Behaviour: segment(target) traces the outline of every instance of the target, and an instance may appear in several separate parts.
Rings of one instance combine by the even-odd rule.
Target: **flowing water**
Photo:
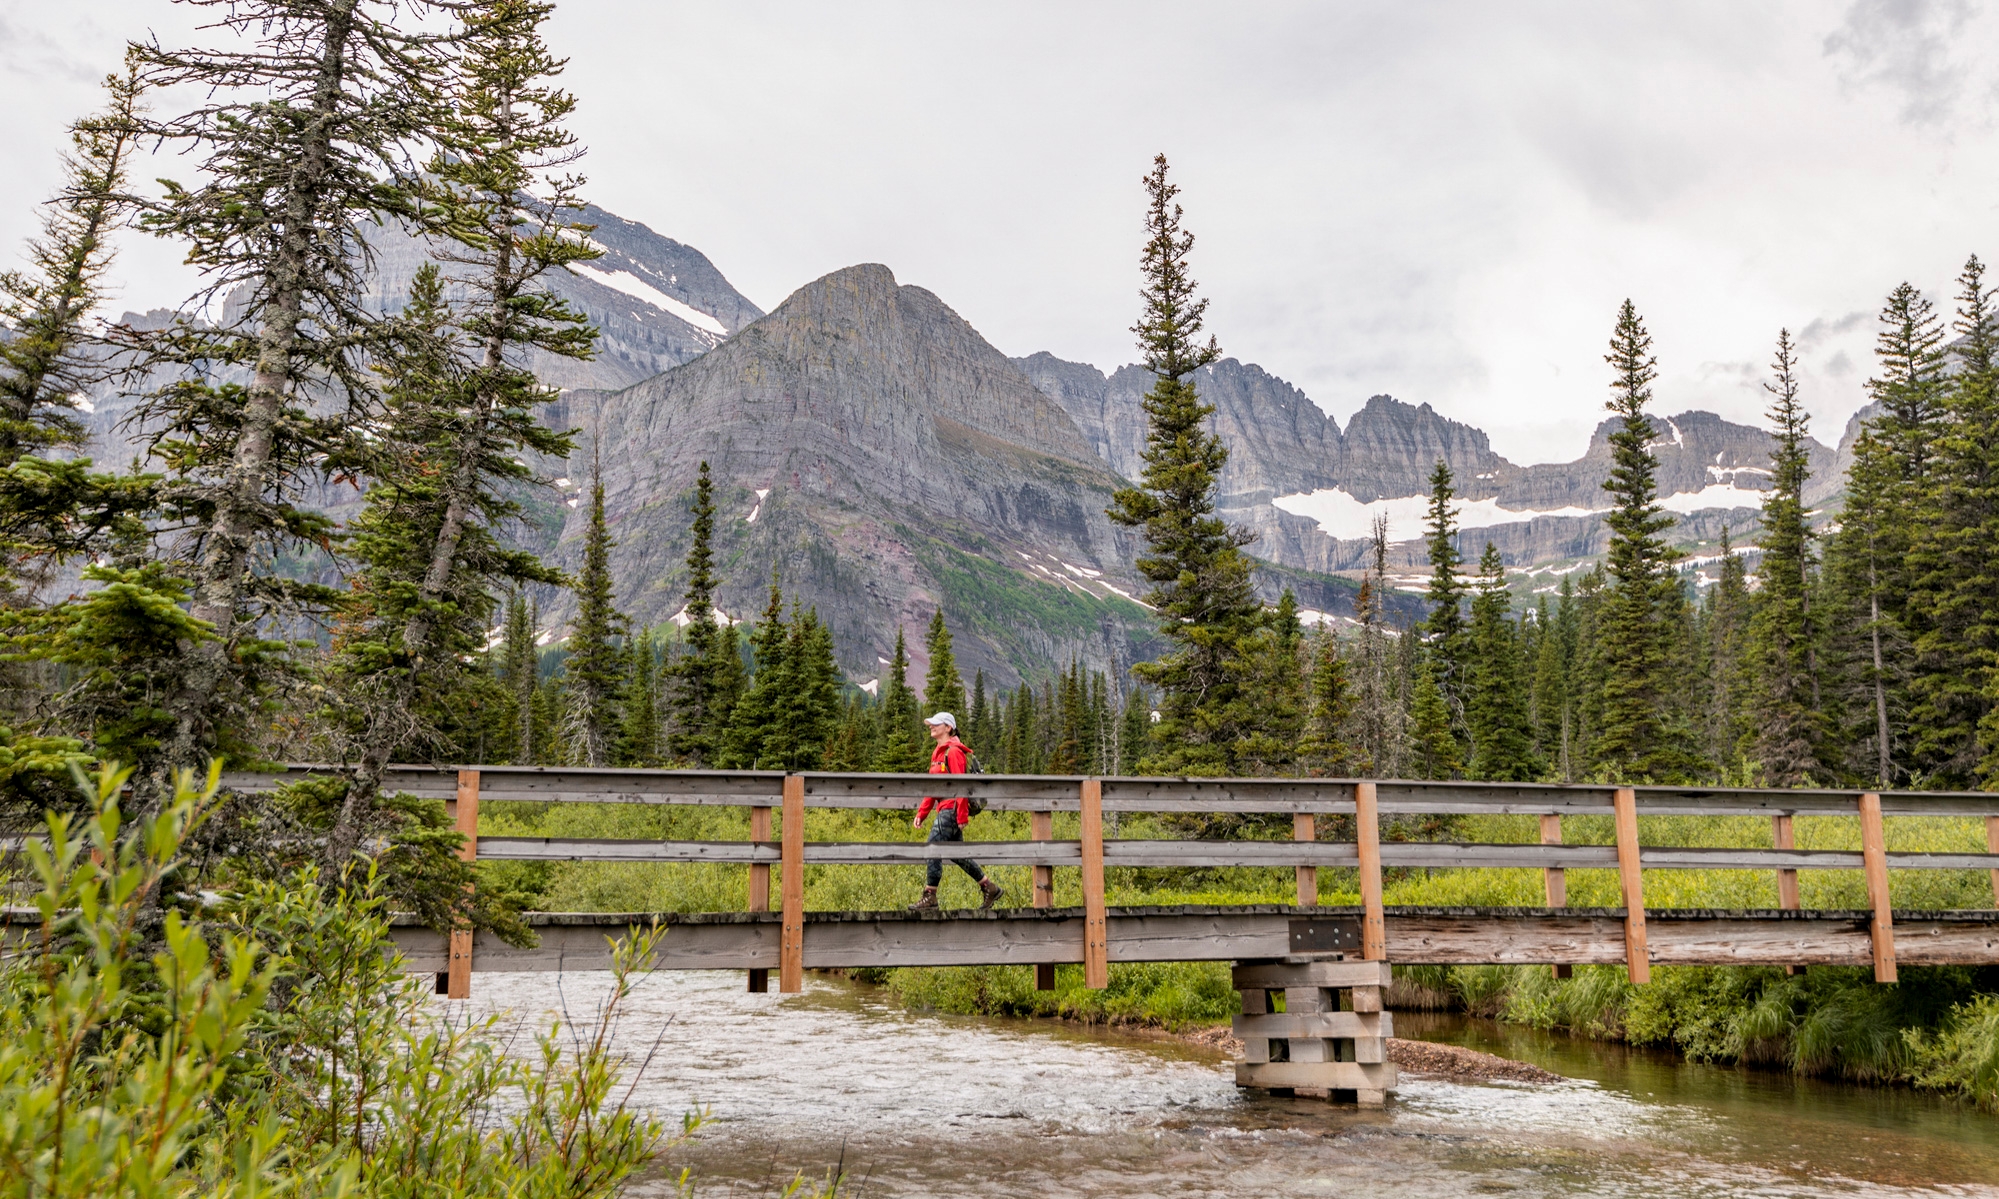
[[[713,1117],[672,1165],[691,1167],[699,1195],[774,1195],[799,1172],[816,1179],[843,1163],[849,1196],[1072,1195],[1133,1196],[1642,1196],[1999,1195],[1999,1119],[1926,1095],[1797,1081],[1780,1074],[1688,1065],[1655,1055],[1452,1018],[1397,1015],[1398,1033],[1469,1045],[1536,1063],[1572,1079],[1561,1084],[1467,1084],[1409,1075],[1384,1111],[1238,1091],[1221,1053],[1183,1043],[1016,1021],[908,1014],[871,988],[812,978],[801,996],[745,994],[741,973],[659,973],[640,984],[618,1034],[639,1072],[633,1101],[673,1118],[698,1105]],[[588,1019],[610,984],[607,974],[478,974],[471,1008],[539,1023],[555,1012]],[[672,1195],[675,1184],[663,1175],[634,1188],[635,1195]]]

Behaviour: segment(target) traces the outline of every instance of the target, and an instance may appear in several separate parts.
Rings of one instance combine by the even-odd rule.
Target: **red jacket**
[[[933,748],[929,774],[968,774],[969,749],[954,736]],[[924,797],[917,810],[916,820],[920,823],[935,810],[955,809],[956,821],[960,827],[967,825],[971,819],[968,800],[963,797],[939,800],[933,797]]]

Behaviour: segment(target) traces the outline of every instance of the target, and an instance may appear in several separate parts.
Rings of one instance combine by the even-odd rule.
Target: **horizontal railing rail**
[[[1089,986],[1106,986],[1108,969],[1103,872],[1107,867],[1276,867],[1296,870],[1299,909],[1316,908],[1319,868],[1357,870],[1362,901],[1361,951],[1369,961],[1386,958],[1381,872],[1401,868],[1540,868],[1549,908],[1565,908],[1567,869],[1613,869],[1619,871],[1628,969],[1636,983],[1648,978],[1643,870],[1769,870],[1777,872],[1781,910],[1799,910],[1799,870],[1862,870],[1868,885],[1876,978],[1892,982],[1896,973],[1888,870],[1989,870],[1999,904],[1999,794],[1329,779],[1266,779],[890,774],[399,765],[385,772],[382,788],[452,804],[468,859],[742,864],[750,867],[749,911],[771,911],[771,867],[782,876],[781,986],[788,991],[801,987],[805,865],[907,865],[971,855],[991,865],[1031,867],[1033,906],[1052,907],[1054,869],[1081,868],[1085,917],[1083,960]],[[479,802],[727,805],[750,809],[751,836],[741,841],[477,836]],[[1030,813],[1029,839],[969,842],[807,842],[803,826],[807,808],[898,810],[932,794],[978,797],[989,809]],[[1104,814],[1271,814],[1292,816],[1292,840],[1158,840],[1105,837]],[[1512,813],[1539,817],[1540,844],[1485,844],[1381,839],[1384,816]],[[1765,816],[1773,829],[1769,848],[1641,845],[1639,816]],[[1882,821],[1890,817],[1983,817],[1987,834],[1987,853],[1887,852]],[[1794,818],[1838,815],[1860,820],[1860,850],[1796,848]],[[280,772],[230,772],[222,783],[238,792],[268,792],[289,782],[344,772],[335,765],[297,765]],[[1611,816],[1613,844],[1563,844],[1561,820],[1578,816]],[[469,993],[471,935],[451,934],[450,993]],[[1352,816],[1354,841],[1318,841],[1318,816]],[[1052,819],[1057,812],[1078,814],[1078,836],[1056,839]],[[1052,966],[1038,965],[1038,986],[1053,987]],[[763,990],[763,970],[751,970],[751,987]],[[781,836],[773,838],[772,815],[782,810]]]

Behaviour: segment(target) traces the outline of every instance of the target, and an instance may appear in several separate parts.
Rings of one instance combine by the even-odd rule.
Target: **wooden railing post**
[[[1786,910],[1800,910],[1800,897],[1798,873],[1796,869],[1778,869],[1777,876],[1780,909]],[[1773,835],[1773,847],[1780,850],[1795,849],[1794,817],[1789,814],[1772,815]]]
[[[752,863],[749,869],[748,910],[752,912],[766,912],[770,910],[770,866],[765,863]],[[750,838],[753,843],[768,843],[771,839],[771,808],[766,805],[757,805],[750,808]],[[767,993],[769,989],[768,968],[753,968],[748,971],[748,991],[752,993]]]
[[[1049,865],[1032,866],[1032,906],[1040,910],[1053,907],[1053,882],[1054,868]],[[1030,839],[1037,842],[1049,842],[1053,840],[1053,811],[1035,811],[1030,814]],[[1051,991],[1055,989],[1055,963],[1036,963],[1036,990]]]
[[[1782,910],[1800,910],[1801,904],[1798,872],[1794,869],[1778,869],[1777,874],[1779,903]],[[1782,850],[1795,849],[1794,817],[1790,814],[1772,815],[1773,835],[1773,847]],[[1804,973],[1804,967],[1794,964],[1785,966],[1785,974],[1795,976]]]
[[[780,992],[797,993],[803,990],[802,963],[804,912],[803,854],[805,813],[803,776],[792,772],[783,779],[780,881],[783,920],[780,951]]]
[[[1986,820],[1988,853],[1999,854],[1999,816],[1987,815]],[[1999,908],[1999,866],[1990,871],[1996,909]]]
[[[1544,872],[1544,894],[1546,905],[1551,908],[1566,907],[1566,881],[1565,870],[1560,867],[1545,867]],[[1563,843],[1562,836],[1561,818],[1559,814],[1544,814],[1539,817],[1540,840],[1543,845],[1559,845]],[[1552,976],[1558,979],[1573,977],[1573,967],[1568,964],[1551,965]]]
[[[1614,798],[1616,845],[1623,899],[1626,911],[1625,930],[1627,973],[1632,984],[1649,984],[1649,955],[1647,945],[1640,850],[1634,788],[1617,788]]]
[[[1296,868],[1296,885],[1297,905],[1301,908],[1316,908],[1318,894],[1317,867],[1313,865],[1301,865]],[[1310,813],[1294,813],[1294,841],[1307,843],[1316,841],[1315,816]]]
[[[1362,939],[1363,959],[1371,961],[1386,961],[1385,930],[1376,783],[1365,780],[1355,785],[1356,825],[1359,885],[1363,908]]]
[[[1092,989],[1105,989],[1108,985],[1108,953],[1103,854],[1102,790],[1101,779],[1089,778],[1082,781],[1080,793],[1080,830],[1082,889],[1085,911],[1085,938],[1084,951],[1085,985]]]
[[[457,776],[454,816],[455,829],[465,837],[459,852],[461,859],[469,863],[477,859],[477,826],[479,791],[479,770],[459,770]],[[449,935],[446,994],[448,999],[466,999],[470,998],[474,930],[454,928]]]
[[[1862,829],[1862,844],[1868,893],[1872,910],[1871,935],[1875,980],[1880,983],[1893,983],[1897,981],[1895,949],[1880,797],[1877,793],[1866,793],[1861,796],[1859,807]]]

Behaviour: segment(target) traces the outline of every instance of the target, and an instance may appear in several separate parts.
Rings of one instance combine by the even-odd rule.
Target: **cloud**
[[[1879,85],[1901,93],[1904,101],[1900,119],[1909,124],[1934,125],[1949,119],[1965,86],[1967,69],[1953,60],[1951,51],[1972,13],[1965,0],[1857,0],[1846,12],[1842,25],[1824,40],[1824,54],[1843,61],[1842,82],[1855,89]]]
[[[1796,341],[1801,351],[1813,348],[1827,340],[1843,336],[1860,327],[1872,314],[1866,310],[1856,310],[1835,318],[1816,317],[1799,330]]]

